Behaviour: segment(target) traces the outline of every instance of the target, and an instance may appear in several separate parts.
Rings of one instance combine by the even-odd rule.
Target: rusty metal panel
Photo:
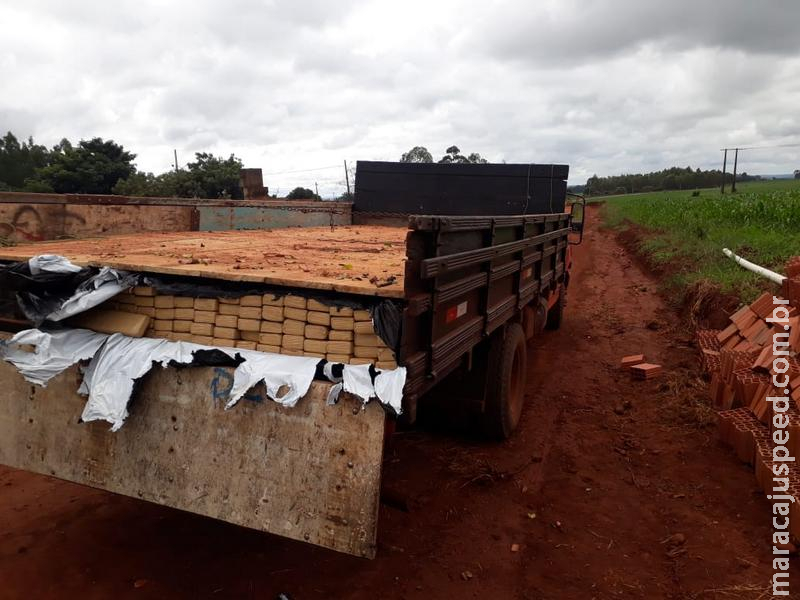
[[[260,207],[244,206],[240,207],[198,206],[199,216],[198,229],[202,231],[279,228],[292,227],[307,227],[351,224],[350,208],[339,205],[335,206],[325,206],[325,202],[316,207],[299,206],[295,207],[288,206]]]
[[[144,380],[131,407],[131,415],[122,430],[112,434],[106,422],[78,423],[86,399],[76,394],[78,373],[73,367],[42,388],[28,385],[11,365],[0,362],[0,464],[52,476],[360,556],[374,558],[385,414],[376,402],[362,410],[355,398],[344,398],[334,407],[324,404],[330,384],[316,382],[295,408],[281,408],[256,388],[231,411],[222,410],[232,379],[231,368],[156,369]]]

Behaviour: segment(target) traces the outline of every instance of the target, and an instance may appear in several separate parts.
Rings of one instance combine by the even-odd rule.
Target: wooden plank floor
[[[269,230],[162,233],[147,233],[76,240],[58,240],[0,248],[0,260],[23,261],[40,254],[61,254],[79,266],[104,266],[133,271],[190,276],[200,276],[232,281],[243,281],[335,291],[364,295],[403,297],[403,283],[406,229],[398,227],[372,226],[353,226],[273,229]]]

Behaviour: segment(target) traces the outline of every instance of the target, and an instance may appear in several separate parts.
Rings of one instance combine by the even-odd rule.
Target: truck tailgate
[[[231,411],[222,410],[232,381],[232,369],[213,367],[154,369],[142,382],[130,405],[130,416],[121,430],[111,434],[107,422],[78,423],[86,399],[76,393],[80,376],[74,366],[42,388],[27,383],[13,366],[0,361],[0,463],[172,507],[359,556],[374,558],[385,416],[377,401],[362,410],[360,402],[344,393],[336,407],[324,404],[331,384],[315,381],[307,394],[294,408],[282,408],[256,388]]]

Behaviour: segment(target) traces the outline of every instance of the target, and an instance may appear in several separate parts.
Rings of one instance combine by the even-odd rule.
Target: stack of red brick
[[[730,317],[730,324],[725,330],[699,330],[697,334],[701,353],[701,361],[711,380],[710,393],[713,406],[718,410],[720,438],[733,448],[740,460],[754,467],[757,481],[765,493],[772,493],[773,484],[772,477],[772,404],[766,400],[770,396],[786,397],[784,390],[773,387],[774,359],[773,334],[780,332],[788,333],[788,371],[790,407],[787,416],[789,420],[787,446],[792,456],[800,456],[800,338],[800,256],[789,261],[782,296],[788,300],[788,332],[782,323],[767,322],[777,304],[770,293],[765,293],[750,305],[739,310]],[[790,521],[793,535],[800,540],[800,502],[793,504]],[[790,493],[800,498],[800,472],[796,475],[794,469],[790,473]]]
[[[789,260],[786,266],[786,278],[783,283],[783,294],[784,298],[788,299],[792,305],[800,308],[800,256]]]

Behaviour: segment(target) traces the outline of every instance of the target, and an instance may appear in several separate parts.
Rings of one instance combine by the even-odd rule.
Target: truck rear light
[[[467,313],[468,302],[466,301],[450,307],[446,310],[445,319],[445,323],[450,323],[456,320]]]

